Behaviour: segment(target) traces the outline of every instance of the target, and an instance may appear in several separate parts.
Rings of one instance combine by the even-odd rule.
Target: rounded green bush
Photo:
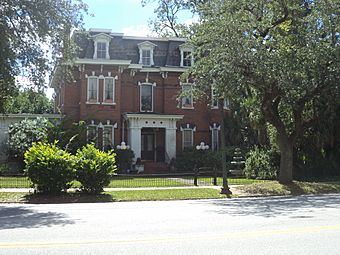
[[[81,190],[91,193],[99,193],[103,191],[103,188],[109,184],[116,170],[115,157],[115,153],[112,151],[105,152],[97,149],[92,144],[88,144],[81,149],[78,149],[76,155],[77,160],[76,169],[77,180],[81,183]]]
[[[70,183],[74,178],[75,174],[74,167],[74,157],[70,154],[57,147],[56,143],[52,144],[49,144],[41,142],[33,143],[33,146],[26,151],[24,155],[25,165],[25,172],[28,177],[38,191],[49,193],[59,193],[62,191],[66,191],[70,187]]]
[[[247,178],[260,179],[276,179],[277,175],[277,167],[272,164],[270,154],[271,154],[270,150],[260,149],[259,147],[255,146],[248,154],[246,160],[244,173]]]

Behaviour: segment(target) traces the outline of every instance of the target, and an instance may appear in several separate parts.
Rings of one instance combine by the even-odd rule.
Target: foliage
[[[76,169],[77,179],[81,184],[81,190],[92,193],[99,193],[103,191],[103,188],[109,184],[116,169],[115,160],[115,154],[112,150],[107,152],[99,151],[93,144],[89,144],[78,150],[76,154],[77,160]]]
[[[9,172],[10,170],[8,166],[9,165],[4,164],[0,164],[0,175],[3,175]]]
[[[76,48],[70,39],[71,31],[81,27],[83,16],[87,11],[87,6],[80,0],[75,1],[63,0],[42,0],[38,1],[16,0],[2,0],[0,6],[0,37],[2,38],[0,44],[0,112],[3,112],[5,101],[10,98],[16,90],[15,80],[15,76],[24,76],[29,82],[41,88],[47,73],[52,71],[51,68],[58,58],[63,57],[63,61],[67,63],[72,60],[76,52]]]
[[[28,149],[25,153],[25,165],[26,163],[25,172],[30,180],[35,186],[37,190],[46,193],[59,193],[62,191],[66,191],[66,189],[70,187],[70,183],[74,178],[75,174],[74,167],[74,159],[72,155],[64,151],[57,147],[56,143],[52,144],[48,144],[41,142],[37,142],[39,143],[34,143],[32,147]]]
[[[154,32],[159,36],[164,37],[187,37],[190,32],[190,25],[181,23],[178,20],[178,14],[185,12],[193,11],[198,1],[186,0],[156,0],[157,4],[154,12],[157,16],[149,21],[149,25]],[[156,1],[154,0],[141,0],[142,5],[144,6]]]
[[[257,146],[255,146],[248,154],[246,158],[244,173],[247,178],[266,179],[270,180],[272,179],[276,179],[277,175],[277,166],[274,165],[271,158],[270,151],[266,149],[262,149]]]
[[[128,168],[129,170],[133,161],[134,156],[134,152],[130,149],[118,149],[114,152],[116,152],[116,161],[118,169],[118,171],[123,172],[125,172]]]
[[[84,121],[74,122],[70,124],[68,120],[63,119],[63,121],[59,123],[54,125],[49,129],[48,136],[48,141],[53,142],[51,141],[58,140],[58,146],[63,149],[71,153],[75,154],[77,150],[81,148],[87,144],[86,135],[86,124]]]
[[[22,158],[26,150],[31,146],[33,142],[41,141],[45,141],[47,138],[47,134],[48,130],[51,126],[51,123],[45,118],[38,117],[35,119],[25,119],[17,123],[15,123],[9,126],[9,147],[11,155],[15,157]]]
[[[14,114],[17,113],[30,113],[34,114],[53,113],[54,107],[52,101],[48,98],[46,96],[44,92],[37,92],[32,89],[25,89],[27,90],[17,92],[19,94],[7,101],[5,108],[5,112]]]
[[[340,93],[338,83],[340,72],[340,51],[339,34],[340,24],[337,9],[337,0],[323,1],[291,1],[266,1],[258,0],[250,1],[242,0],[238,1],[228,0],[224,1],[212,0],[200,6],[199,10],[201,21],[195,28],[195,33],[191,42],[195,47],[195,65],[185,78],[191,77],[195,79],[196,89],[202,91],[206,91],[213,80],[217,94],[224,94],[238,103],[242,107],[254,123],[258,122],[258,126],[269,123],[275,128],[278,146],[281,154],[281,160],[279,181],[283,183],[292,182],[293,164],[293,148],[301,136],[318,122],[325,120],[324,116],[330,116],[329,121],[334,121],[334,114]]]
[[[210,150],[204,151],[193,149],[189,149],[184,151],[183,152],[183,153],[176,158],[175,166],[179,171],[188,172],[193,172],[195,167],[199,168],[202,167],[216,168],[217,170],[221,170],[222,168],[221,157],[221,151],[212,151]],[[228,147],[226,150],[226,158],[227,162],[230,162],[232,157],[233,149]]]
[[[311,141],[296,152],[296,156],[295,163],[296,171],[295,175],[296,179],[318,179],[333,176],[340,176],[340,147],[330,148],[316,148],[312,141]]]

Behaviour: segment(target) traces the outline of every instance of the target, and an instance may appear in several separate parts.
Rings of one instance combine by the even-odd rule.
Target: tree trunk
[[[292,183],[293,179],[293,143],[287,138],[280,137],[278,140],[279,140],[279,147],[281,156],[280,160],[279,183],[284,184]]]

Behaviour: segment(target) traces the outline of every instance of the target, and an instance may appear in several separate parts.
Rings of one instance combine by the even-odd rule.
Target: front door
[[[155,148],[154,150],[155,140],[155,134],[153,133],[142,133],[141,136],[141,159],[144,160],[154,160]]]

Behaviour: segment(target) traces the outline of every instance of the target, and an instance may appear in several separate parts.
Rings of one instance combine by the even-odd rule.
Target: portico
[[[164,143],[164,152],[165,154],[163,159],[167,162],[176,157],[176,121],[183,119],[183,115],[172,115],[136,113],[127,113],[123,115],[123,116],[127,124],[128,138],[128,142],[133,150],[135,155],[135,159],[139,158],[151,160],[155,161],[160,159],[160,157],[157,158],[156,149],[157,145]],[[156,134],[159,129],[165,129],[164,141],[156,141],[156,137],[162,137]]]

